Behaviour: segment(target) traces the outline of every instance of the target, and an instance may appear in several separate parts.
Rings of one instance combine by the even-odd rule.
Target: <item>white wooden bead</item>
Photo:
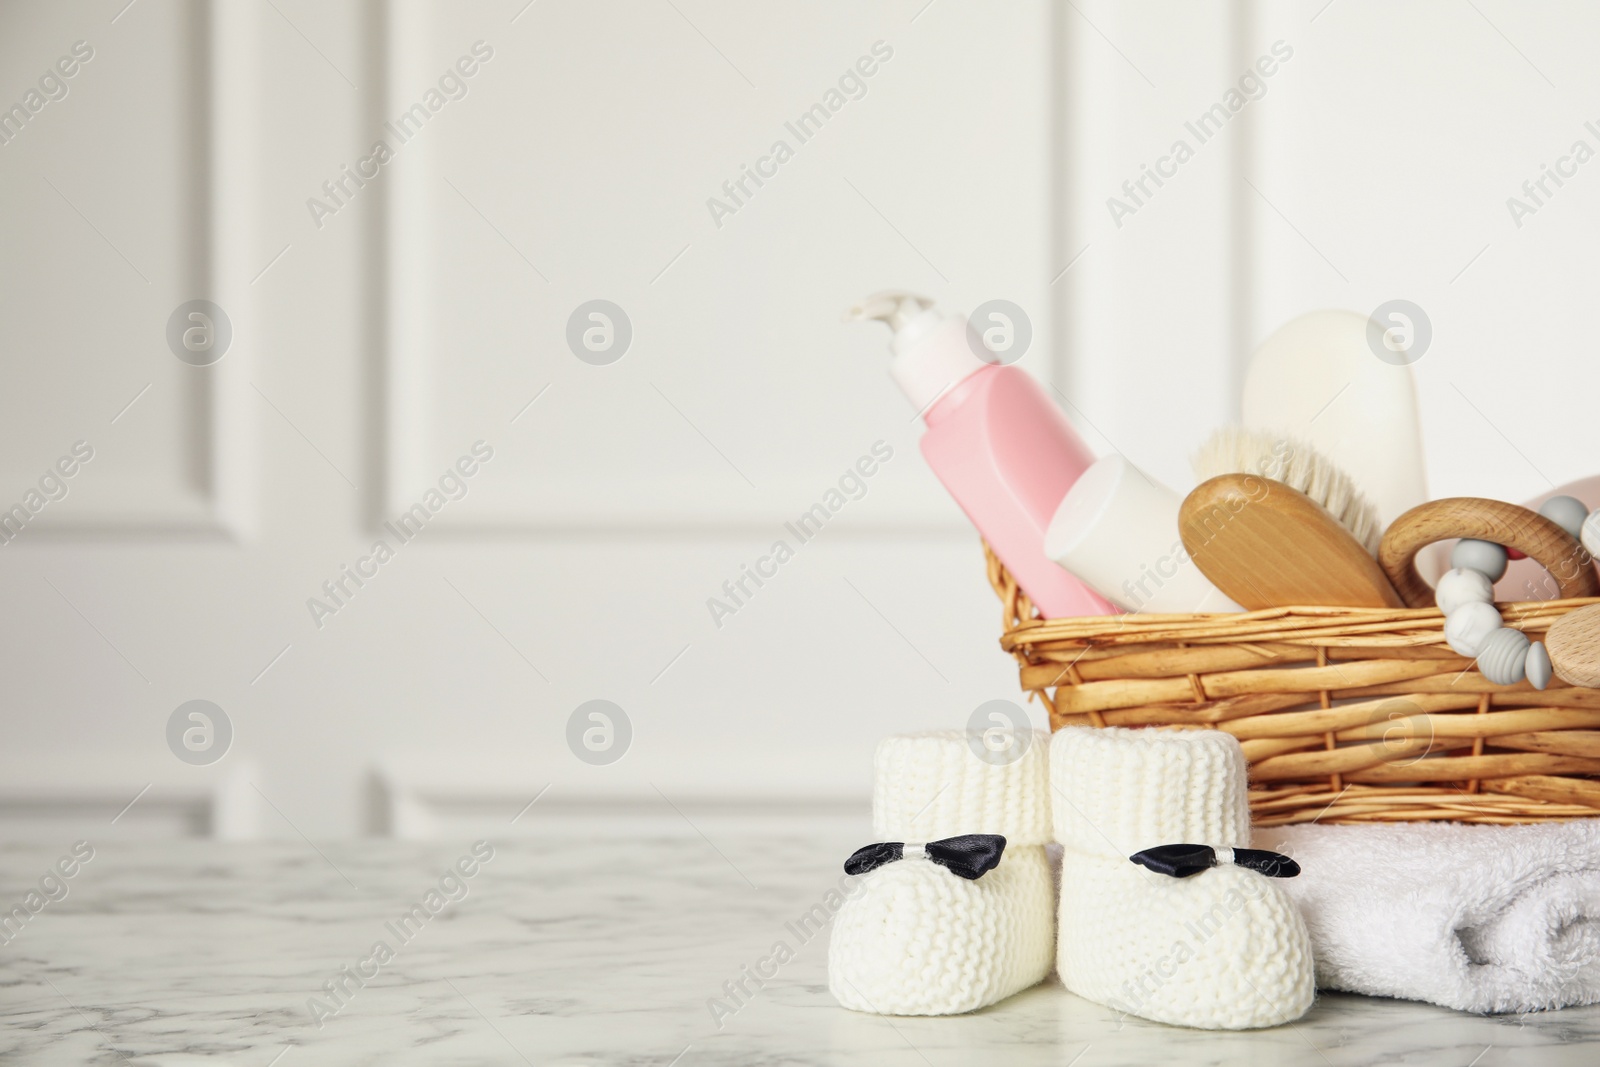
[[[1597,509],[1589,515],[1582,528],[1581,539],[1584,548],[1593,556],[1600,558],[1600,509]]]
[[[1458,607],[1446,617],[1444,631],[1447,643],[1459,655],[1476,658],[1488,636],[1501,626],[1502,620],[1499,612],[1490,604],[1479,602],[1469,602]]]
[[[1502,627],[1489,633],[1482,643],[1477,659],[1478,670],[1487,680],[1498,685],[1513,685],[1525,678],[1525,667],[1530,643],[1525,634],[1515,629]]]
[[[1447,571],[1439,580],[1435,590],[1437,604],[1442,613],[1449,615],[1456,608],[1465,603],[1474,602],[1493,603],[1493,584],[1485,574],[1480,571],[1462,568]]]
[[[1460,539],[1452,551],[1451,564],[1452,568],[1462,568],[1480,571],[1488,576],[1491,582],[1498,582],[1507,569],[1508,557],[1504,548],[1492,542],[1473,539]]]
[[[1588,509],[1581,501],[1571,496],[1562,495],[1550,498],[1538,510],[1540,515],[1550,519],[1560,526],[1575,538],[1579,538],[1588,514]]]
[[[1536,690],[1544,690],[1553,678],[1553,667],[1544,643],[1534,642],[1529,649],[1525,664],[1526,677]]]

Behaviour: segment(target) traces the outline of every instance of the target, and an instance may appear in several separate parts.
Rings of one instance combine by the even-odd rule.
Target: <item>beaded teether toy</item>
[[[1480,674],[1496,685],[1514,685],[1525,678],[1537,689],[1544,689],[1558,671],[1545,644],[1531,641],[1521,630],[1505,626],[1493,599],[1493,584],[1503,576],[1512,552],[1535,559],[1555,578],[1562,599],[1600,596],[1591,553],[1600,546],[1600,508],[1592,514],[1576,498],[1561,496],[1545,502],[1538,514],[1504,502],[1465,498],[1440,499],[1411,509],[1395,521],[1383,538],[1378,560],[1407,604],[1418,608],[1434,601],[1445,616],[1444,635],[1453,652],[1476,659]],[[1427,544],[1452,536],[1462,537],[1451,554],[1451,570],[1443,575],[1431,591],[1413,566],[1416,553]]]

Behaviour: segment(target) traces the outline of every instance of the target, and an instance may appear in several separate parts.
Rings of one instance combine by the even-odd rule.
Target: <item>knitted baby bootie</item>
[[[829,988],[847,1009],[891,1015],[944,1015],[980,1009],[1039,982],[1049,973],[1054,932],[1053,886],[1044,846],[1050,839],[1047,735],[1028,731],[1008,736],[1009,747],[994,747],[994,737],[955,732],[889,737],[878,746],[873,823],[880,842],[857,851],[845,868],[854,874],[846,900],[835,916],[829,951]]]
[[[1243,863],[1282,877],[1298,869],[1275,853],[1250,853],[1246,761],[1237,739],[1217,731],[1068,727],[1053,735],[1050,758],[1054,829],[1063,846],[1057,963],[1062,982],[1076,994],[1126,1013],[1161,1022],[1207,1029],[1244,1029],[1284,1024],[1306,1013],[1314,997],[1313,960],[1307,931],[1297,910],[1274,880]]]

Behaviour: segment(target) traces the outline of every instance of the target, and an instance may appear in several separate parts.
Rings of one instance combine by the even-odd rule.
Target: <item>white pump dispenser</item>
[[[976,355],[964,317],[941,313],[931,298],[900,290],[884,290],[869,296],[846,311],[844,321],[881,320],[895,333],[889,346],[893,357],[890,374],[918,411],[923,411],[953,385],[990,364]]]

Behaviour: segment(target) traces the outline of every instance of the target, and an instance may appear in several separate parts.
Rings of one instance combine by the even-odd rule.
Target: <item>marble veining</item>
[[[1298,1024],[1254,1033],[1189,1032],[1131,1019],[1068,994],[1053,981],[975,1015],[915,1020],[853,1014],[838,1007],[825,991],[826,933],[814,934],[797,921],[837,883],[843,858],[864,841],[822,835],[626,842],[496,841],[493,858],[440,890],[441,875],[471,853],[472,842],[303,844],[96,842],[96,857],[71,880],[66,898],[50,904],[0,949],[0,1064],[313,1067],[313,1065],[803,1065],[941,1067],[981,1062],[1118,1067],[1162,1062],[1332,1066],[1400,1063],[1452,1067],[1600,1063],[1600,1007],[1524,1016],[1478,1017],[1408,1002],[1328,994]],[[9,908],[68,845],[0,848],[0,900]],[[793,952],[761,989],[735,1006],[724,991],[783,942]],[[371,975],[319,1023],[307,1001],[338,1005],[323,986],[347,968]],[[395,925],[432,888],[441,906],[425,920]],[[380,940],[391,949],[379,963],[372,951]]]

